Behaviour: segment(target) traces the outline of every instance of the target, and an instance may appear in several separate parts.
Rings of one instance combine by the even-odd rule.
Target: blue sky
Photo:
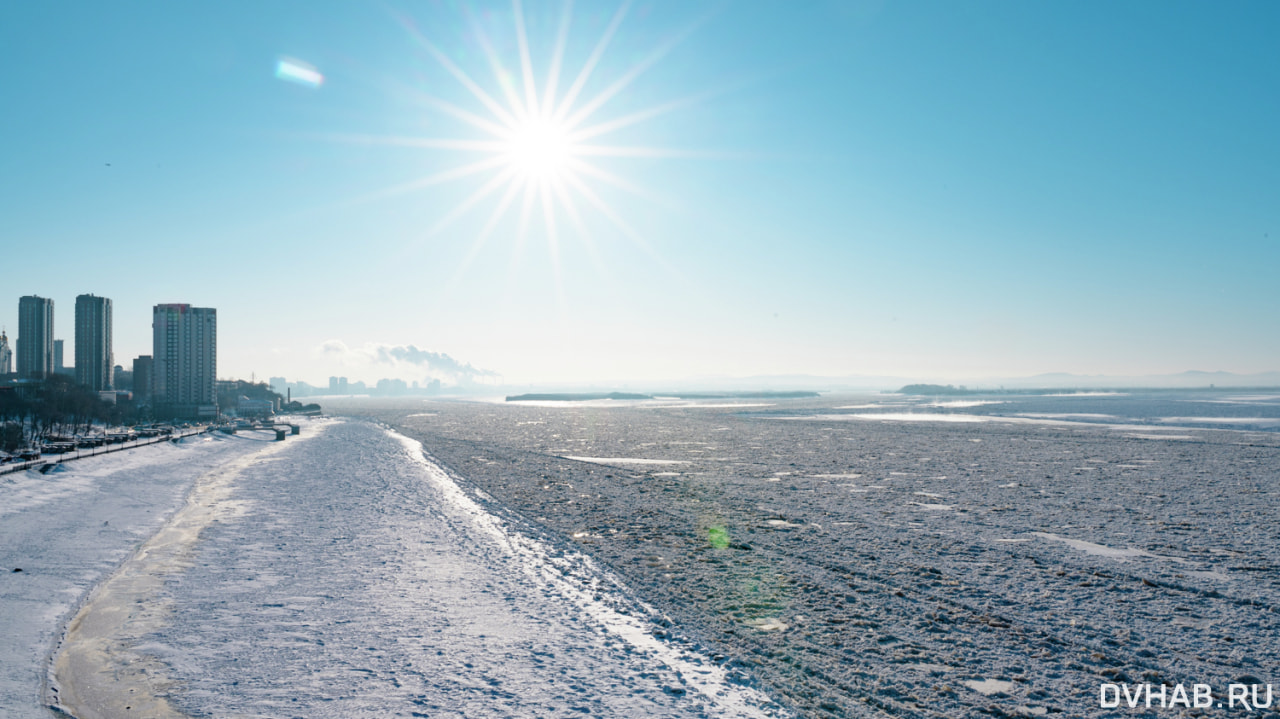
[[[609,176],[574,174],[603,210],[563,179],[579,221],[551,194],[552,232],[537,193],[522,222],[523,188],[476,246],[499,207],[505,183],[443,227],[439,222],[506,168],[500,153],[411,146],[425,140],[493,141],[446,106],[493,119],[493,113],[432,55],[432,47],[503,107],[511,107],[481,42],[510,74],[517,103],[524,99],[516,13],[510,3],[129,3],[10,3],[0,12],[0,234],[5,260],[0,322],[16,335],[17,297],[31,293],[55,298],[57,335],[71,341],[74,295],[89,291],[114,299],[117,362],[149,351],[151,304],[181,301],[220,309],[220,375],[426,379],[435,369],[379,362],[377,348],[414,345],[522,382],[664,380],[709,375],[892,375],[944,380],[1051,372],[1142,374],[1198,369],[1255,372],[1280,368],[1280,134],[1280,67],[1273,48],[1280,10],[1274,3],[784,3],[635,2],[629,5],[577,97],[579,108],[641,68],[578,127],[664,110],[576,145],[640,148],[629,157],[578,156]],[[562,98],[622,6],[603,0],[572,5],[557,88]],[[527,1],[522,9],[531,68],[539,91],[545,89],[565,5]],[[274,74],[281,57],[308,63],[325,76],[318,88],[283,81]],[[486,171],[394,193],[385,191],[487,158],[498,163]]]

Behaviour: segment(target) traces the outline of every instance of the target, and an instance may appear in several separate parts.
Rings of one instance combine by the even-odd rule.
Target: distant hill
[[[1170,382],[1165,384],[1101,384],[1095,383],[1082,386],[1050,386],[1046,384],[1039,386],[986,388],[932,384],[912,384],[903,386],[897,392],[904,395],[921,396],[993,395],[1031,395],[1049,392],[1059,394],[1086,394],[1104,390],[1128,392],[1175,390],[1187,392],[1226,390],[1280,390],[1280,382],[1271,384],[1183,383]]]
[[[1280,371],[1247,374],[1193,370],[1174,374],[1125,376],[1118,375],[1051,373],[1017,377],[987,376],[983,377],[927,376],[906,377],[859,375],[837,376],[803,375],[765,375],[746,377],[699,376],[681,380],[644,382],[622,380],[581,385],[524,385],[504,387],[495,391],[514,392],[507,401],[580,401],[592,399],[646,399],[664,397],[688,399],[778,399],[817,396],[814,389],[823,393],[894,392],[905,386],[954,387],[930,392],[936,394],[1009,390],[1053,390],[1188,389],[1213,387],[1219,389],[1280,388]],[[743,391],[743,387],[771,388],[765,391]],[[628,391],[615,391],[616,386]]]
[[[1194,370],[1174,374],[1131,376],[1085,375],[1063,373],[1042,374],[1029,377],[983,381],[985,386],[1000,385],[1005,387],[1078,388],[1191,388],[1212,386],[1220,388],[1267,387],[1280,387],[1280,372],[1269,372],[1252,374],[1239,374],[1222,371],[1205,371]]]
[[[992,394],[1027,395],[1049,392],[1067,394],[1096,392],[1096,388],[1070,388],[1052,387],[1002,388],[997,389],[983,388],[970,388],[963,386],[928,384],[912,384],[905,386],[898,390],[899,394],[918,396],[990,395]]]

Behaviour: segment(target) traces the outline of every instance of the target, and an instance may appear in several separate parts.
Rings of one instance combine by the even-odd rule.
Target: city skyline
[[[266,8],[235,2],[197,9],[145,3],[127,18],[92,5],[71,16],[39,5],[17,7],[0,35],[0,80],[20,112],[7,117],[0,147],[10,167],[0,180],[0,231],[16,268],[41,267],[44,251],[61,257],[56,270],[15,280],[12,299],[0,298],[0,325],[15,336],[18,294],[40,294],[65,307],[87,290],[113,299],[115,353],[124,360],[150,352],[150,308],[173,299],[219,309],[224,377],[352,378],[561,384],[786,375],[903,377],[944,381],[1059,373],[1136,376],[1199,370],[1251,374],[1280,370],[1279,291],[1270,275],[1280,263],[1280,144],[1276,65],[1266,61],[1280,9],[1270,4],[982,5],[624,3],[365,7],[282,3]],[[107,271],[96,259],[101,247],[130,248],[128,269]],[[82,122],[86,106],[105,108],[94,123]]]
[[[300,397],[357,394],[389,395],[404,394],[436,394],[457,391],[472,394],[511,388],[544,386],[566,388],[614,385],[673,390],[702,387],[715,390],[767,385],[771,388],[844,389],[886,389],[919,380],[919,376],[850,374],[838,375],[777,374],[742,377],[719,375],[657,379],[624,377],[578,381],[508,381],[500,374],[461,363],[446,354],[421,350],[414,346],[396,347],[381,345],[352,348],[332,340],[317,348],[326,355],[336,355],[333,366],[349,367],[348,358],[356,355],[376,368],[354,378],[332,375],[320,382],[296,374],[264,376],[252,372],[249,379],[286,395],[286,389],[296,387]],[[1187,370],[1143,375],[1119,375],[1049,372],[1032,375],[989,375],[961,377],[979,387],[1034,387],[1150,387],[1241,386],[1268,386],[1280,384],[1280,371],[1241,372]],[[216,309],[191,307],[190,303],[165,303],[152,305],[152,354],[136,355],[127,360],[132,367],[116,364],[111,349],[112,299],[89,294],[77,295],[74,335],[94,336],[92,326],[105,320],[105,327],[97,327],[98,339],[106,341],[100,352],[105,377],[121,369],[133,374],[141,367],[145,388],[132,390],[135,395],[152,399],[153,356],[164,332],[156,321],[164,315],[161,308],[189,309],[212,316],[214,341],[205,352],[205,365],[216,368],[200,380],[211,388],[200,397],[213,397],[212,382],[246,379],[238,376],[217,376]],[[114,386],[98,387],[88,376],[93,370],[82,371],[79,357],[74,365],[58,367],[64,341],[60,338],[50,340],[49,374],[66,373],[97,392]],[[24,296],[20,305],[36,300],[53,325],[55,303],[51,298]],[[90,301],[102,306],[86,310],[83,322],[80,309]],[[16,339],[8,348],[9,358],[17,358]],[[186,338],[193,347],[202,346],[203,340]],[[21,377],[14,365],[14,375]]]
[[[219,415],[217,313],[216,308],[195,307],[187,303],[168,303],[152,305],[152,345],[150,354],[141,354],[128,361],[130,369],[115,364],[112,338],[114,325],[112,298],[83,293],[76,298],[73,327],[75,364],[71,367],[61,366],[65,340],[52,338],[55,321],[55,301],[35,295],[19,298],[21,324],[16,344],[21,352],[10,352],[7,333],[0,329],[0,380],[4,380],[8,389],[58,374],[70,374],[74,382],[113,405],[121,396],[159,416],[209,420]],[[9,368],[10,358],[20,353],[20,366]]]

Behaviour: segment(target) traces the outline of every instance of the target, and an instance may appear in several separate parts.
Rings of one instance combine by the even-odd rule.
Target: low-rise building
[[[255,417],[268,416],[275,413],[276,409],[276,403],[271,400],[260,399],[252,399],[242,395],[238,400],[236,410],[238,415],[242,417]]]

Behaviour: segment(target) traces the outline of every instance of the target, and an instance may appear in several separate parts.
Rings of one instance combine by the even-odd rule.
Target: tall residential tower
[[[12,373],[12,357],[13,353],[10,347],[6,332],[0,331],[0,376],[7,375]]]
[[[141,355],[133,360],[132,366],[133,382],[133,390],[135,401],[140,405],[150,405],[152,397],[153,360],[151,355]]]
[[[35,296],[22,296],[19,305],[19,332],[16,344],[17,364],[17,372],[21,377],[42,379],[54,373],[53,335],[54,331],[54,303],[52,299]]]
[[[84,293],[76,298],[75,317],[75,377],[77,382],[95,391],[113,390],[112,311],[112,300]]]
[[[151,379],[152,399],[156,414],[195,419],[213,419],[217,414],[215,383],[216,373],[216,309],[192,307],[186,304],[161,304],[153,307],[153,374]]]

